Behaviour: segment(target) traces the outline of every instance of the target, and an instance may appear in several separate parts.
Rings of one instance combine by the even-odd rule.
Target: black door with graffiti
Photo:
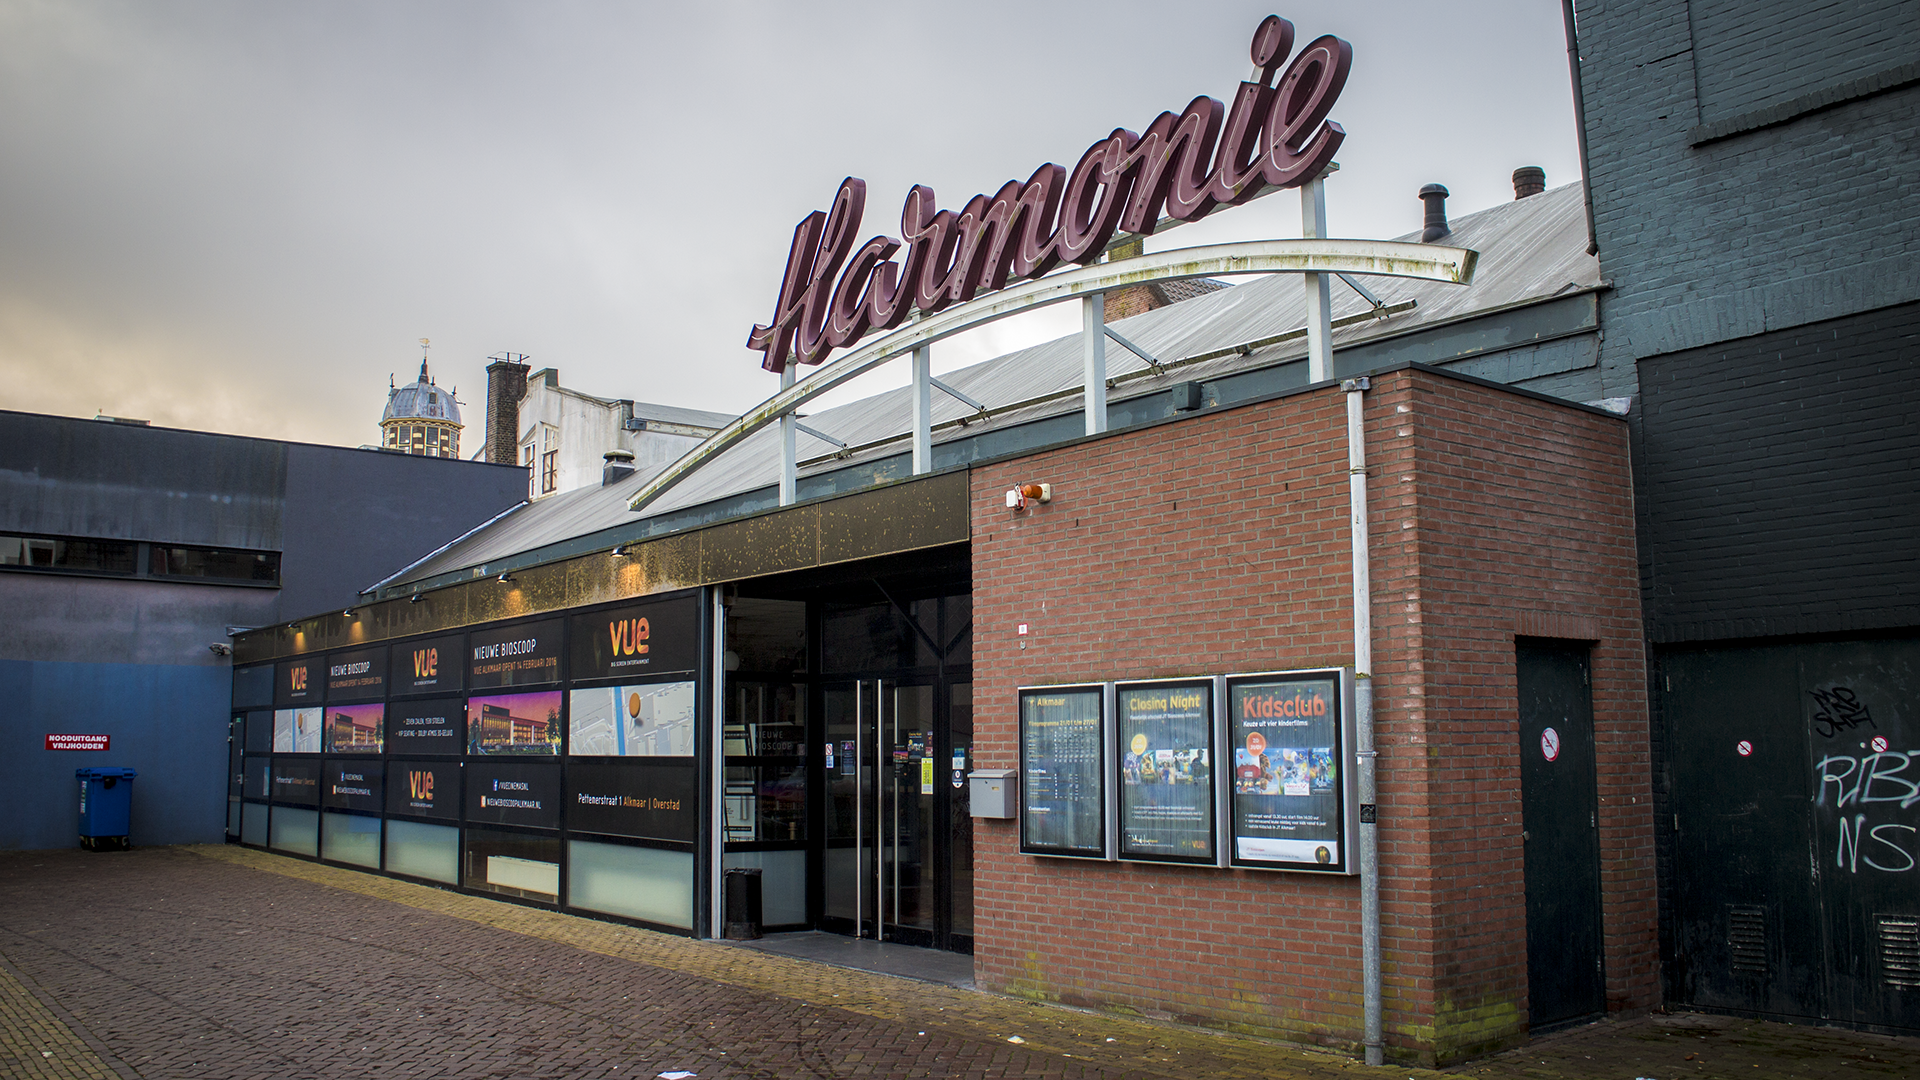
[[[1654,676],[1665,734],[1667,830],[1670,855],[1668,993],[1677,1003],[1902,1031],[1920,1031],[1920,737],[1920,640],[1908,638],[1665,650]]]
[[[1597,782],[1588,643],[1521,638],[1516,646],[1527,926],[1530,1027],[1537,1032],[1605,1011],[1600,863],[1597,826]]]

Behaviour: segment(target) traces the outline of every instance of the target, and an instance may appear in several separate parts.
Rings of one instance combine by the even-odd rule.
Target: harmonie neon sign
[[[993,195],[977,194],[959,211],[939,210],[931,187],[912,186],[902,209],[899,238],[879,235],[854,248],[866,201],[866,182],[850,176],[842,183],[828,212],[814,211],[797,225],[771,322],[754,327],[747,343],[770,372],[784,372],[789,363],[820,364],[834,349],[852,345],[872,330],[894,330],[915,311],[931,314],[1018,281],[1038,278],[1065,263],[1085,265],[1097,261],[1117,231],[1150,236],[1163,216],[1177,222],[1197,221],[1219,207],[1238,205],[1271,188],[1296,187],[1316,179],[1332,161],[1346,133],[1328,117],[1348,77],[1353,51],[1346,41],[1326,34],[1293,54],[1294,27],[1276,14],[1260,22],[1249,49],[1258,80],[1240,82],[1231,109],[1211,97],[1197,97],[1179,113],[1163,112],[1140,134],[1120,128],[1087,149],[1071,171],[1048,162],[1023,182],[1010,180]]]

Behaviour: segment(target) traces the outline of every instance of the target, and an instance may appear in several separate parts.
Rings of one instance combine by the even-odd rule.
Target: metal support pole
[[[1354,763],[1358,787],[1363,983],[1364,1045],[1367,1065],[1384,1064],[1380,897],[1371,662],[1371,597],[1365,442],[1363,420],[1364,392],[1371,387],[1368,378],[1357,378],[1341,383],[1346,396],[1352,550],[1356,750]]]
[[[1089,436],[1107,431],[1107,379],[1105,345],[1104,294],[1095,293],[1083,297],[1083,348],[1085,391],[1085,431]]]
[[[711,720],[709,727],[710,751],[709,783],[712,795],[708,812],[712,841],[709,851],[710,867],[709,938],[724,938],[724,885],[726,826],[725,746],[726,676],[724,659],[727,646],[726,627],[727,605],[723,587],[709,587],[712,624],[710,672],[711,696],[710,700]]]
[[[1308,342],[1309,382],[1316,383],[1332,378],[1330,330],[1331,322],[1330,275],[1317,273],[1303,274],[1306,295]],[[1324,175],[1301,188],[1303,237],[1310,239],[1327,239]]]
[[[797,476],[796,439],[797,417],[790,411],[780,416],[780,434],[781,458],[779,488],[779,506],[793,505],[797,498]],[[781,373],[782,390],[792,387],[795,379],[794,367],[790,362]]]
[[[912,473],[917,476],[931,471],[931,399],[930,346],[922,345],[912,352]]]

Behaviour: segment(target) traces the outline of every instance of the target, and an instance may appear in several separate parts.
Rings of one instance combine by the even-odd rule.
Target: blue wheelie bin
[[[133,768],[108,767],[76,769],[80,790],[79,834],[81,847],[95,851],[126,850],[130,848],[129,836],[132,781],[137,774]]]

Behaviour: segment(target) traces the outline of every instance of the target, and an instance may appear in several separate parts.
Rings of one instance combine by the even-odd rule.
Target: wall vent
[[[1728,905],[1728,943],[1732,959],[1731,966],[1735,973],[1766,975],[1768,971],[1765,907]]]
[[[1884,986],[1901,989],[1920,989],[1920,916],[1877,915],[1881,956],[1881,964]]]

